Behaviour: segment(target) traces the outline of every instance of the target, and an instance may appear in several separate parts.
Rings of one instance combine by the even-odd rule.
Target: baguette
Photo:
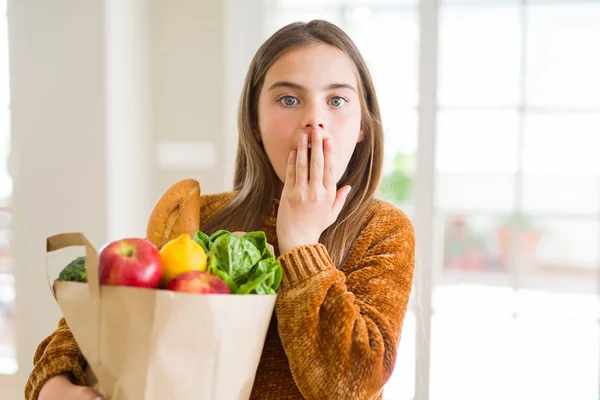
[[[194,233],[199,229],[200,221],[200,185],[198,181],[193,179],[185,179],[174,184],[163,193],[155,205],[148,222],[147,229],[147,239],[160,249],[169,241],[174,239],[182,234],[186,233],[193,237]]]

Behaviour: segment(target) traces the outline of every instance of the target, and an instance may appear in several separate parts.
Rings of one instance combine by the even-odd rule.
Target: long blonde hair
[[[379,107],[371,77],[365,62],[352,40],[337,26],[322,20],[314,20],[307,23],[298,22],[287,25],[276,32],[259,48],[250,65],[245,81],[239,107],[238,120],[239,135],[234,178],[234,190],[238,192],[235,198],[215,216],[204,223],[201,229],[209,235],[219,229],[234,231],[248,231],[260,229],[269,215],[279,180],[257,136],[258,124],[258,102],[265,76],[272,64],[287,51],[302,46],[321,43],[330,45],[344,52],[355,64],[361,100],[361,126],[365,138],[357,144],[345,172],[338,183],[338,189],[345,185],[351,185],[352,189],[336,222],[324,231],[319,241],[326,247],[335,265],[341,268],[348,255],[353,242],[359,235],[368,210],[371,205],[381,178],[383,158],[383,134]],[[239,212],[240,208],[252,212]]]

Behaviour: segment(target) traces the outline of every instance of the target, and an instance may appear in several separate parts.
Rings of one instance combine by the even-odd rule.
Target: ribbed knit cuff
[[[73,383],[79,385],[86,385],[86,374],[80,364],[80,357],[69,354],[52,357],[48,357],[44,358],[37,364],[31,374],[30,378],[25,387],[25,399],[30,400],[37,400],[39,393],[46,382],[53,377],[68,372],[72,373],[75,380]]]
[[[286,287],[292,286],[311,276],[323,271],[334,269],[336,268],[328,253],[326,247],[322,244],[309,244],[294,249],[281,255],[279,258],[283,271],[282,285]]]

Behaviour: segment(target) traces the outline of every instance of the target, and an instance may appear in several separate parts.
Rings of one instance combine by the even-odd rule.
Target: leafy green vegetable
[[[267,241],[265,233],[261,231],[251,232],[246,233],[243,237],[251,242],[259,251],[261,255],[261,259],[272,256],[269,251],[267,247]]]
[[[258,249],[249,241],[241,237],[236,236],[230,233],[222,234],[213,242],[210,250],[212,258],[216,258],[215,264],[217,268],[225,272],[237,283],[247,275],[255,264],[261,259],[261,255]]]
[[[234,294],[238,293],[238,287],[236,284],[227,273],[219,269],[213,269],[209,272],[217,276],[225,281],[229,288],[231,293]]]
[[[212,234],[209,239],[210,248],[212,245],[218,237],[223,236],[221,235],[231,234],[229,231],[225,230],[220,230]]]
[[[202,246],[206,254],[208,254],[210,246],[210,239],[207,235],[202,232],[198,230],[193,236],[193,240]]]
[[[242,285],[238,288],[237,293],[242,294],[254,293],[259,294],[275,294],[278,287],[281,281],[282,275],[282,271],[279,263],[274,256],[259,261],[256,269],[245,284]]]
[[[265,233],[260,231],[246,233],[242,238],[226,230],[219,230],[209,237],[201,231],[197,231],[193,239],[207,250],[208,262],[208,271],[224,280],[229,287],[232,294],[275,294],[280,284],[282,276],[281,265],[269,249]]]
[[[60,281],[87,282],[87,278],[85,266],[85,256],[80,256],[75,259],[68,264],[60,273],[58,277],[59,282]]]

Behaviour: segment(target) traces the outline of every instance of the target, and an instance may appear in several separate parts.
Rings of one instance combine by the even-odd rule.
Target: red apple
[[[222,279],[215,275],[202,271],[194,270],[178,275],[169,282],[166,289],[181,292],[205,294],[231,294],[230,290],[227,284]]]
[[[133,286],[147,288],[157,288],[161,281],[163,274],[163,270],[159,251],[155,245],[147,240],[139,238],[127,238],[110,242],[102,248],[99,255],[99,277],[101,285]]]

